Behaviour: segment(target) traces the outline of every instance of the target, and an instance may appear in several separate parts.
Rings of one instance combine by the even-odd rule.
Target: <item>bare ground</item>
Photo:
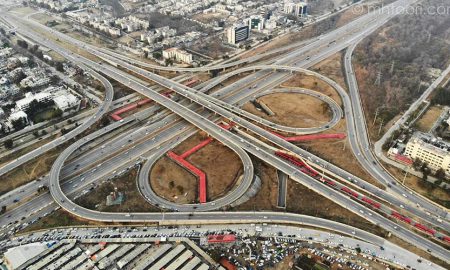
[[[295,76],[286,82],[281,85],[281,87],[300,87],[309,89],[317,91],[328,96],[334,100],[340,105],[342,105],[341,99],[339,95],[331,86],[320,80],[312,76],[308,76],[303,74],[296,74]]]
[[[206,173],[207,179],[207,190],[208,200],[213,200],[223,196],[234,187],[243,172],[243,168],[242,163],[238,155],[233,151],[215,140],[208,145],[198,151],[198,152],[187,158],[190,162]]]
[[[136,184],[138,172],[135,168],[126,174],[107,182],[101,184],[91,192],[75,200],[76,203],[81,206],[89,209],[107,212],[150,212],[161,211],[157,207],[150,205],[142,196],[138,190]],[[107,206],[106,203],[106,196],[113,192],[115,187],[119,192],[123,192],[125,196],[125,200],[121,205]]]
[[[167,157],[165,156],[157,161],[151,171],[150,180],[151,185],[156,194],[170,201],[178,203],[191,203],[197,201],[198,196],[197,193],[198,181],[196,177]]]
[[[65,148],[57,148],[44,154],[38,158],[24,164],[25,165],[20,166],[5,174],[0,176],[0,194],[5,193],[18,187],[42,176],[49,172],[52,165],[54,161],[58,156]]]
[[[336,82],[345,89],[347,88],[346,85],[345,78],[342,71],[342,59],[343,53],[339,52],[313,66],[312,69],[313,70],[328,77]]]
[[[429,132],[432,127],[442,113],[442,107],[440,106],[430,106],[421,118],[417,121],[415,125],[416,125],[417,129],[423,132]]]
[[[295,93],[275,93],[258,98],[258,101],[262,102],[268,106],[275,114],[274,116],[269,116],[265,113],[256,109],[254,105],[249,102],[249,103],[244,104],[243,109],[256,115],[275,123],[293,127],[309,127],[320,126],[328,122],[331,118],[331,113],[328,105],[320,100],[311,96]]]
[[[242,163],[237,154],[217,141],[215,140],[186,159],[205,173],[207,178],[207,196],[208,200],[213,200],[226,194],[229,190],[233,188],[242,173]],[[166,199],[180,203],[191,203],[198,200],[198,179],[188,171],[177,164],[168,158],[164,157],[156,163],[151,173],[150,180],[152,187],[157,194],[161,195]],[[183,153],[207,138],[205,132],[198,132],[172,150],[179,155]]]

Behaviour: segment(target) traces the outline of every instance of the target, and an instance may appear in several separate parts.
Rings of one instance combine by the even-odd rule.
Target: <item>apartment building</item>
[[[303,16],[307,15],[308,7],[307,3],[303,2],[286,2],[283,9],[286,14],[293,14],[296,16]]]
[[[415,132],[411,138],[408,142],[406,146],[405,155],[410,157],[413,159],[418,159],[428,164],[428,167],[434,171],[441,169],[443,169],[447,175],[450,175],[450,143],[446,142],[439,138],[437,138],[430,134],[426,133],[419,132]]]
[[[170,48],[163,51],[163,58],[166,59],[174,59],[177,61],[185,63],[190,64],[193,62],[193,58],[192,54],[178,48]]]

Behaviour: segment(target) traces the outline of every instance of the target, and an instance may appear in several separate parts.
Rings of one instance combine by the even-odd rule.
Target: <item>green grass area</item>
[[[59,117],[62,115],[62,111],[56,108],[52,107],[36,114],[33,118],[33,122],[36,123],[43,122],[54,118]]]

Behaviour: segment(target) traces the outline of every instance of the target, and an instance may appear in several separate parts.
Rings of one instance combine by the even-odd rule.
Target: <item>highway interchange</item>
[[[338,84],[325,77],[299,67],[309,67],[339,50],[348,46],[377,28],[391,17],[391,15],[375,19],[376,22],[350,37],[339,40],[335,37],[349,29],[352,23],[344,27],[321,37],[316,42],[326,45],[323,51],[306,59],[300,57],[305,51],[317,48],[317,44],[310,47],[306,46],[288,53],[286,57],[277,61],[275,65],[262,65],[240,68],[220,77],[199,91],[193,90],[181,84],[136,67],[120,59],[91,47],[85,49],[94,52],[108,62],[113,62],[115,66],[128,69],[144,76],[166,88],[170,89],[197,105],[184,106],[139,83],[135,78],[108,65],[93,62],[68,52],[47,40],[16,25],[15,30],[60,53],[80,65],[87,66],[93,69],[89,72],[102,81],[108,90],[108,81],[92,71],[97,70],[148,97],[181,117],[239,153],[244,165],[244,174],[251,180],[243,182],[249,184],[253,177],[252,166],[245,151],[254,155],[286,173],[294,180],[304,184],[317,192],[335,201],[349,210],[386,229],[425,250],[431,250],[434,255],[444,260],[450,257],[448,251],[426,239],[366,208],[345,196],[299,172],[296,168],[273,155],[273,150],[262,143],[258,146],[244,138],[220,128],[208,113],[197,113],[194,108],[203,107],[235,123],[242,128],[249,130],[283,149],[315,161],[345,179],[359,179],[291,144],[290,144],[246,119],[263,124],[267,127],[274,127],[273,123],[267,123],[241,110],[233,104],[243,103],[254,96],[245,88],[246,95],[236,98],[234,102],[225,102],[218,99],[222,97],[219,91],[209,95],[202,93],[229,76],[248,71],[262,70],[239,81],[234,87],[238,87],[242,84],[253,85],[256,76],[266,76],[267,85],[278,84],[291,74],[275,71],[284,70],[304,73],[315,76],[327,82],[337,90],[343,100],[350,142],[355,155],[364,167],[386,185],[392,181],[381,166],[372,166],[376,160],[371,153],[366,134],[365,123],[360,104],[356,103],[358,99],[356,87],[350,87],[350,98]],[[80,207],[74,204],[66,195],[70,187],[64,191],[59,184],[61,168],[67,158],[80,147],[102,134],[101,129],[98,134],[95,133],[72,144],[57,159],[50,174],[50,191],[58,204],[71,213],[85,218],[104,221],[129,221],[134,222],[155,220],[201,222],[206,220],[229,221],[276,221],[283,220],[302,223],[305,218],[295,215],[266,212],[244,213],[224,213],[220,212],[198,213],[101,213]],[[365,184],[365,190],[368,186],[377,194],[395,206],[401,201],[407,206],[406,210],[448,231],[447,211],[418,196],[408,193],[408,199],[390,194]],[[145,149],[155,149],[149,153],[142,150],[139,155],[146,153],[150,157],[157,157],[196,131],[192,129],[168,143],[156,140]],[[86,125],[91,125],[106,111],[113,97],[107,94],[104,103]],[[204,211],[218,208],[237,199],[237,195],[232,198],[223,197],[217,206],[214,202],[207,203]],[[165,136],[177,130],[182,131],[187,128],[185,124],[163,131]],[[280,65],[295,56],[302,60],[292,63],[294,67]],[[405,194],[405,188],[397,184],[392,191],[396,194]],[[20,164],[21,160],[15,163],[0,169],[1,174]],[[361,28],[361,21],[373,22],[368,14],[357,20]],[[88,45],[82,43],[58,34],[62,38],[84,47]],[[337,228],[335,224],[314,224],[321,227]],[[242,185],[237,194],[242,194],[248,186]],[[436,220],[435,214],[444,219],[443,225]],[[142,173],[149,172],[149,165],[144,165]],[[346,62],[346,70],[352,75],[351,68]],[[399,1],[394,3],[400,5],[412,1]],[[28,157],[31,159],[39,155],[38,151]],[[429,216],[421,208],[428,210],[434,216]],[[208,69],[229,68],[219,67],[208,67]],[[192,211],[197,208],[176,210]],[[109,125],[102,133],[109,132]],[[284,127],[278,127],[282,132]],[[175,120],[163,118],[167,121]],[[419,202],[421,207],[416,207]]]

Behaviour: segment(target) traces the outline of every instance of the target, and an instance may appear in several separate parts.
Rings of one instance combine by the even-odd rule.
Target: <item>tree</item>
[[[161,52],[157,51],[155,52],[153,52],[152,56],[154,57],[152,58],[159,59],[163,56],[162,55]]]
[[[43,55],[42,51],[39,50],[35,52],[36,56],[37,57],[42,60],[43,59]]]
[[[10,149],[14,148],[13,147],[13,143],[14,144],[12,139],[7,139],[4,143],[5,148]]]
[[[169,188],[173,189],[175,186],[174,181],[170,181],[169,184]]]
[[[17,45],[23,48],[27,49],[28,47],[28,43],[26,41],[22,40],[17,40]]]
[[[174,65],[173,64],[173,60],[171,59],[166,59],[165,61],[165,65],[168,66]]]
[[[441,168],[437,170],[435,174],[435,177],[439,180],[444,181],[446,177],[445,171]]]
[[[24,118],[22,117],[23,118],[19,118],[11,121],[11,123],[16,131],[23,129],[26,125],[26,122]]]
[[[64,68],[62,62],[55,62],[55,69],[60,72],[64,72]]]
[[[422,166],[423,162],[419,159],[417,158],[413,160],[413,164],[412,164],[415,169],[418,169]]]

